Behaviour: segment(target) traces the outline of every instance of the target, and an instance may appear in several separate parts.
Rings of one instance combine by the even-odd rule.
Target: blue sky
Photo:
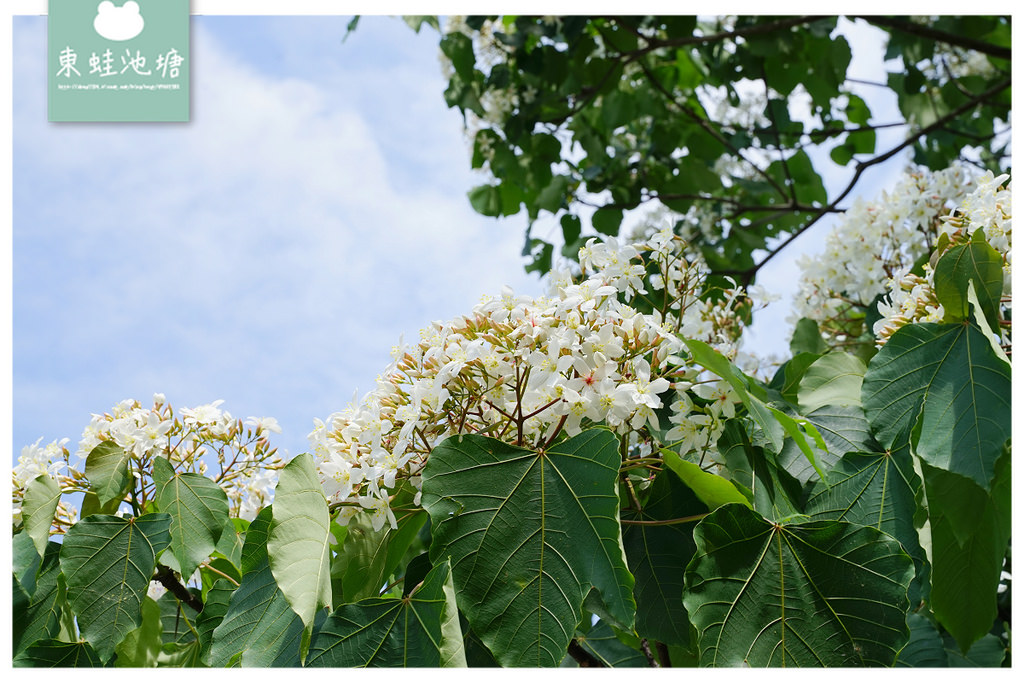
[[[522,269],[523,218],[496,221],[475,214],[464,197],[481,179],[470,172],[459,113],[444,106],[435,32],[415,34],[396,18],[366,17],[343,45],[348,17],[271,17],[201,16],[192,22],[192,121],[187,124],[51,124],[46,121],[45,17],[15,17],[13,39],[13,457],[34,440],[70,437],[72,451],[89,417],[130,396],[146,404],[160,391],[178,408],[220,399],[235,417],[274,416],[285,430],[273,443],[293,455],[305,450],[314,417],[324,418],[370,388],[402,333],[411,342],[428,322],[457,315],[505,284],[525,293],[540,293],[542,285]],[[762,284],[786,294],[795,284],[792,260],[800,250],[814,250],[823,238],[821,227],[765,269]],[[758,349],[785,350],[787,299],[765,313],[750,339]],[[902,161],[869,177],[862,191],[871,197],[898,173]],[[843,187],[845,174],[827,177],[831,194]],[[853,67],[860,77],[870,77],[880,63]],[[892,120],[885,102],[876,102],[877,120]],[[893,144],[880,134],[879,151]],[[871,32],[858,38],[867,47]]]

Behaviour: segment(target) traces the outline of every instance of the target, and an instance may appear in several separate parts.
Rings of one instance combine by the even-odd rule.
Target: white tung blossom
[[[1002,306],[1005,320],[1009,322],[1012,255],[1012,194],[1008,174],[994,176],[990,170],[976,180],[974,191],[961,200],[956,210],[943,218],[940,232],[949,238],[949,245],[967,242],[977,230],[982,230],[986,241],[1003,258],[1003,283]],[[930,263],[923,266],[923,276],[912,274],[907,267],[901,269],[884,283],[888,294],[878,305],[878,311],[882,317],[874,324],[873,331],[879,344],[884,344],[895,331],[909,323],[938,322],[943,319],[944,311],[934,292],[934,270]],[[1011,342],[1009,325],[999,329],[1000,343],[1008,349]]]
[[[415,492],[413,505],[419,505],[420,473],[433,446],[454,433],[482,433],[525,447],[543,448],[561,433],[572,436],[593,423],[604,423],[639,448],[646,428],[660,429],[656,411],[663,408],[663,397],[675,382],[682,392],[698,381],[717,383],[681,361],[685,353],[679,335],[702,339],[732,359],[736,355],[737,317],[731,308],[739,294],[737,289],[715,304],[699,298],[706,269],[700,261],[686,258],[686,243],[666,227],[635,244],[590,239],[579,254],[584,279],[576,281],[566,272],[552,272],[547,296],[533,298],[504,289],[499,297],[487,297],[468,314],[421,330],[419,345],[400,345],[376,386],[362,401],[315,423],[309,438],[326,496],[341,508],[340,523],[365,510],[375,528],[397,523],[389,502],[407,479]],[[711,403],[707,410],[677,401],[696,427],[678,438],[700,435],[683,450],[705,447],[716,439],[728,410]],[[658,283],[655,310],[643,314],[625,302],[647,294],[648,268]],[[683,425],[685,416],[669,411],[673,425]]]
[[[941,171],[915,170],[907,172],[891,191],[884,191],[873,201],[857,198],[826,238],[824,252],[814,256],[804,255],[797,261],[801,271],[798,293],[794,296],[793,322],[803,317],[817,321],[826,336],[842,342],[845,331],[842,324],[852,306],[865,307],[885,291],[890,279],[908,272],[918,258],[928,253],[935,243],[942,225],[942,218],[955,206],[960,205],[975,186],[975,179],[964,165],[955,165]]]

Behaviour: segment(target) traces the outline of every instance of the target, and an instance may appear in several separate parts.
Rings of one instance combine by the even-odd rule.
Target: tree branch
[[[596,658],[588,652],[578,643],[577,639],[570,640],[567,653],[578,663],[581,668],[588,667],[605,667],[605,664]]]
[[[1011,48],[995,45],[963,35],[953,34],[901,18],[874,16],[856,16],[851,18],[863,20],[873,25],[927,38],[950,45],[972,50],[1002,59],[1011,59]]]
[[[157,573],[152,578],[160,583],[180,601],[184,603],[197,612],[202,612],[204,605],[202,600],[195,596],[183,585],[178,580],[173,571],[169,567],[159,564]]]

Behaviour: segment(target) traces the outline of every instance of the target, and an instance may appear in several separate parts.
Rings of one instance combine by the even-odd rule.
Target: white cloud
[[[118,7],[108,0],[99,3],[96,16],[93,22],[94,29],[100,36],[113,41],[124,41],[137,37],[142,31],[145,23],[137,3],[131,0]]]
[[[312,419],[344,406],[355,388],[368,390],[401,332],[409,341],[431,320],[466,312],[481,296],[508,283],[521,290],[540,290],[519,261],[523,224],[499,224],[474,214],[464,196],[472,182],[456,114],[445,109],[434,61],[405,64],[395,70],[420,71],[401,79],[421,84],[400,112],[403,83],[369,82],[343,62],[356,47],[343,46],[339,63],[320,65],[328,76],[270,77],[228,53],[200,18],[193,26],[193,122],[185,125],[45,124],[45,80],[32,55],[41,54],[42,31],[16,32],[15,162],[15,363],[16,438],[33,440],[59,404],[73,426],[58,434],[44,429],[47,438],[76,437],[89,416],[130,395],[143,400],[160,390],[179,406],[226,398],[225,408],[236,414],[266,414],[280,418],[290,451],[302,450]],[[322,85],[346,78],[359,94]],[[358,30],[374,31],[370,21]]]

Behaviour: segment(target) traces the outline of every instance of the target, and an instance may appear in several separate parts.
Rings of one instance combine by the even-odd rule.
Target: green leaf
[[[843,166],[847,165],[852,160],[854,153],[854,149],[852,145],[848,143],[844,144],[840,144],[831,150],[830,155],[832,161],[838,165]]]
[[[272,507],[267,507],[259,513],[249,526],[242,552],[243,578],[241,584],[232,594],[222,620],[214,629],[207,661],[210,666],[217,667],[230,666],[233,660],[245,667],[290,666],[297,664],[304,627],[303,621],[292,609],[287,599],[277,585],[270,567],[267,552],[267,540],[272,517]]]
[[[792,338],[790,342],[790,350],[795,357],[798,353],[806,352],[816,354],[822,354],[827,352],[828,348],[819,331],[817,322],[808,318],[801,318],[796,324]]]
[[[624,643],[618,638],[610,625],[603,621],[599,621],[584,634],[578,635],[577,640],[582,648],[607,667],[628,668],[649,666],[645,656],[638,650],[631,647]]]
[[[708,510],[713,510],[727,503],[738,503],[750,506],[749,501],[736,487],[732,482],[717,474],[705,471],[696,464],[682,459],[677,453],[663,448],[661,452],[665,463],[679,478],[704,504]]]
[[[331,606],[330,555],[330,515],[312,456],[305,453],[294,457],[281,471],[275,492],[272,521],[267,546],[271,570],[278,585],[292,607],[307,627],[311,624],[317,609]]]
[[[27,592],[26,601],[21,605],[14,604],[12,624],[13,652],[15,656],[37,641],[59,637],[61,610],[66,603],[66,589],[60,571],[59,556],[62,545],[49,541],[37,573],[33,570],[32,590]],[[24,584],[15,577],[16,586]]]
[[[600,207],[593,215],[591,221],[595,230],[605,235],[614,236],[618,235],[623,213],[622,209],[607,207]]]
[[[49,539],[49,534],[62,492],[57,482],[46,474],[38,476],[26,484],[22,506],[23,523],[26,532],[31,538],[38,554],[42,556],[45,552]]]
[[[896,667],[908,667],[925,668],[946,667],[948,661],[938,629],[925,617],[918,613],[914,613],[907,616],[907,622],[910,633],[910,638],[907,644],[900,653],[896,663]]]
[[[160,606],[153,600],[147,597],[142,604],[142,621],[138,628],[128,633],[115,649],[117,656],[115,667],[155,667],[161,650],[162,642],[162,627]]]
[[[641,512],[631,510],[623,512],[623,544],[630,570],[636,581],[634,591],[637,607],[635,631],[639,636],[668,644],[689,645],[689,619],[682,603],[683,589],[682,570],[691,559],[695,549],[691,533],[697,521],[664,525],[628,524],[627,521],[653,521],[674,520],[706,513],[708,509],[670,469],[658,475],[651,487],[649,497]]]
[[[462,33],[454,32],[445,35],[440,42],[440,49],[451,61],[458,76],[465,81],[472,81],[474,76],[474,53],[471,39]]]
[[[227,666],[240,653],[240,666],[247,667],[292,666],[299,663],[299,649],[304,629],[302,619],[292,610],[287,599],[275,582],[268,562],[265,558],[261,565],[244,575],[241,585],[233,592],[222,620],[214,629],[208,657],[209,665],[215,667]]]
[[[690,352],[694,362],[704,367],[728,382],[746,407],[751,417],[760,427],[777,452],[782,446],[784,439],[783,427],[773,418],[772,410],[759,399],[751,395],[748,391],[750,380],[723,356],[707,344],[698,340],[683,339]]]
[[[231,598],[236,587],[232,582],[222,578],[215,582],[207,593],[203,609],[196,619],[195,627],[200,648],[199,656],[202,662],[208,661],[214,630],[219,626],[227,612]]]
[[[994,464],[1010,434],[1010,367],[996,356],[982,332],[972,324],[942,324],[924,323],[906,325],[897,331],[870,362],[862,390],[865,412],[875,434],[884,448],[895,450],[911,440],[911,432],[919,430],[914,452],[930,465],[972,478],[986,489],[993,476]]]
[[[123,519],[115,516],[93,515],[72,526],[65,535],[60,556],[60,565],[67,582],[68,599],[76,615],[82,634],[103,661],[108,660],[123,637],[138,627],[142,621],[141,606],[155,567],[154,545],[160,546],[170,524],[170,516],[165,513],[153,513],[137,518]],[[150,539],[150,535],[158,541],[155,545]]]
[[[845,521],[875,528],[895,538],[914,561],[917,581],[925,580],[925,553],[920,544],[914,521],[918,508],[917,500],[921,493],[921,482],[914,471],[910,456],[905,450],[890,454],[870,453],[847,453],[830,473],[830,486],[818,482],[812,487],[804,511],[813,520],[828,520]]]
[[[156,486],[156,497],[160,509],[171,515],[171,550],[177,560],[179,573],[186,578],[191,576],[200,563],[206,560],[215,549],[226,524],[229,524],[229,507],[226,494],[222,488],[203,475],[192,473],[176,473],[164,457],[156,457],[153,462],[153,475]]]
[[[1001,255],[984,241],[984,230],[975,230],[974,237],[970,243],[949,248],[939,259],[935,267],[934,276],[935,295],[945,311],[945,322],[959,322],[969,317],[967,290],[969,283],[973,282],[984,315],[992,327],[998,327],[1000,302],[1004,281]]]
[[[968,478],[923,464],[925,494],[928,504],[932,546],[932,576],[931,605],[935,617],[956,640],[963,652],[991,629],[998,613],[997,602],[999,579],[1010,536],[1010,458],[1005,454],[997,463],[990,493]]]
[[[269,506],[261,510],[250,524],[246,532],[242,549],[240,567],[243,576],[260,567],[267,558],[267,543],[270,527],[273,517],[273,507]]]
[[[815,455],[823,469],[830,471],[844,454],[852,452],[875,451],[878,447],[870,433],[868,424],[862,408],[858,406],[824,406],[804,415],[805,419],[812,424],[821,436],[827,449],[816,448]],[[807,458],[793,440],[787,440],[777,459],[777,464],[803,484],[820,480]]]
[[[989,633],[974,643],[966,654],[961,653],[952,638],[946,635],[943,640],[948,666],[952,668],[978,668],[982,667],[991,668],[1000,667],[1007,655],[1007,649],[996,635]]]
[[[687,568],[684,603],[699,634],[699,654],[701,666],[835,666],[892,665],[909,634],[905,621],[908,608],[907,588],[913,575],[913,564],[894,539],[872,528],[843,522],[814,522],[786,525],[772,524],[744,506],[732,504],[718,509],[699,523],[693,533],[698,552]]]
[[[805,414],[824,406],[831,405],[838,406],[861,405],[861,389],[866,367],[863,361],[848,353],[837,352],[824,355],[810,365],[801,379],[797,395],[800,411]]]
[[[367,597],[377,597],[381,589],[387,582],[427,519],[426,513],[420,511],[401,520],[396,530],[387,525],[377,531],[373,530],[369,513],[359,513],[346,524],[347,533],[339,553],[333,560],[331,570],[334,579],[335,603],[352,603]],[[412,494],[403,488],[393,502],[397,505],[412,501]]]
[[[492,217],[496,217],[502,215],[502,206],[500,190],[498,186],[490,185],[482,185],[476,187],[469,191],[468,196],[470,203],[474,210],[483,215]]]
[[[769,386],[778,390],[784,399],[794,405],[798,403],[797,394],[800,382],[808,368],[821,357],[818,353],[800,352],[784,364],[776,374]]]
[[[619,535],[617,479],[620,460],[617,437],[606,429],[592,429],[540,453],[477,435],[452,436],[433,449],[423,472],[423,505],[432,519],[431,559],[451,558],[459,605],[476,634],[504,666],[558,666],[582,616],[582,606],[591,587],[597,588],[608,611],[617,620],[632,627],[635,609],[632,593],[633,579],[627,570]]]
[[[195,626],[199,614],[189,605],[181,601],[174,595],[168,591],[163,593],[156,601],[161,611],[161,625],[162,631],[161,640],[164,645],[171,644],[181,645],[193,642],[198,638]],[[197,594],[193,589],[187,588],[192,595]]]
[[[771,519],[782,520],[801,513],[799,506],[802,496],[800,483],[779,466],[773,454],[761,447],[752,444],[739,418],[726,421],[721,437],[716,444],[727,466],[727,471],[731,479],[753,505],[754,510]]]
[[[100,504],[105,505],[122,499],[126,493],[132,481],[132,477],[129,467],[130,454],[113,442],[105,441],[96,446],[87,456],[85,467],[85,474],[89,481],[91,491],[95,493]]]
[[[70,643],[51,639],[40,641],[30,646],[22,653],[14,657],[13,667],[52,668],[56,667],[65,668],[97,668],[103,666],[103,661],[89,644],[84,642]]]
[[[24,589],[27,595],[31,596],[35,590],[36,582],[36,576],[40,568],[41,557],[35,548],[34,542],[28,534],[23,531],[13,535],[12,543],[12,561],[15,578]]]
[[[194,640],[187,643],[179,643],[165,644],[162,648],[157,661],[157,667],[191,668],[203,666],[200,656],[200,647],[197,641]]]
[[[356,603],[340,605],[314,634],[306,665],[312,667],[417,667],[466,666],[449,561],[445,560],[430,571],[419,588],[406,598],[369,598]]]

